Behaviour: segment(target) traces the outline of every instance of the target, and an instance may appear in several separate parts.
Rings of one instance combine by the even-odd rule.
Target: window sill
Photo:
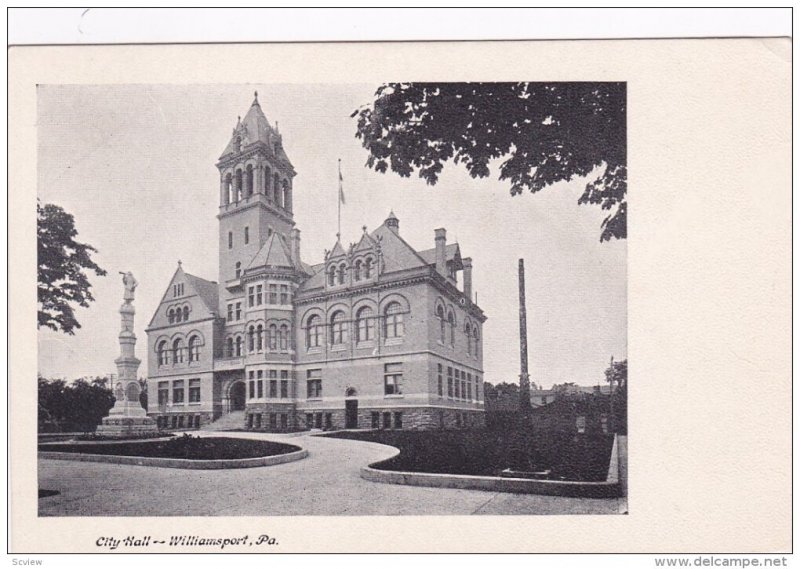
[[[317,354],[322,352],[321,348],[319,347],[314,347],[310,348],[307,348],[306,353],[309,354]]]
[[[324,399],[321,397],[308,397],[307,396],[306,401],[313,402],[317,401],[321,401]]]
[[[396,345],[400,345],[404,343],[404,339],[402,338],[388,338],[384,341],[384,345],[389,346]]]
[[[383,397],[386,399],[399,399],[404,398],[404,395],[402,394],[387,394]]]
[[[374,348],[375,344],[374,340],[365,340],[367,341],[357,342],[356,345],[356,349],[363,349]]]
[[[342,352],[347,350],[347,345],[343,344],[336,344],[338,345],[331,346],[330,351],[333,352]]]

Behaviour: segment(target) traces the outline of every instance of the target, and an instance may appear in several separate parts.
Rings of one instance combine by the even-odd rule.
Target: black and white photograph
[[[38,90],[39,444],[39,516],[131,516],[624,514],[627,441],[626,266],[626,83],[623,82],[389,83],[377,85],[40,85]]]
[[[792,545],[792,31],[770,9],[65,8],[10,11],[8,63],[8,549],[14,565],[78,563],[149,563],[219,563],[205,554],[237,554],[236,563],[300,563],[310,554],[381,554],[382,569],[412,561],[392,554],[537,554],[524,560],[547,567],[705,566],[786,566]],[[475,564],[503,560],[469,556]]]

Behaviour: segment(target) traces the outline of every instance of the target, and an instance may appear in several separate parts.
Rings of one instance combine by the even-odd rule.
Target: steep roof
[[[451,261],[457,258],[460,260],[460,250],[457,242],[445,245],[445,261]],[[418,251],[419,256],[423,258],[428,265],[436,265],[436,249],[434,248]]]
[[[278,233],[272,233],[256,255],[253,258],[247,267],[248,270],[265,267],[294,268],[288,247]]]
[[[384,267],[383,273],[388,273],[412,268],[416,268],[424,266],[424,261],[408,243],[404,240],[400,236],[385,225],[381,225],[371,233],[371,237],[380,242],[383,257]]]
[[[216,282],[206,280],[196,276],[187,273],[183,273],[187,281],[204,303],[210,312],[218,312],[218,286]]]
[[[230,140],[220,158],[239,152],[236,143],[237,136],[241,139],[241,148],[259,141],[265,144],[275,155],[278,159],[290,164],[289,160],[283,149],[281,135],[270,124],[263,111],[258,100],[258,95],[256,91],[254,100],[244,118],[239,121],[234,129]]]

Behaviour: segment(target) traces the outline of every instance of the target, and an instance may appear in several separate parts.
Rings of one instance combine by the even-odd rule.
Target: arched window
[[[337,274],[337,280],[340,285],[345,283],[345,280],[346,268],[345,264],[341,264],[338,269]]]
[[[370,257],[365,260],[364,271],[364,278],[367,279],[371,278],[372,275],[373,261]]]
[[[374,326],[373,311],[369,306],[365,306],[358,310],[356,318],[357,322],[357,340],[359,342],[372,340],[374,337]]]
[[[170,308],[167,313],[168,317],[168,322],[171,324],[175,322],[175,313],[174,309]]]
[[[465,326],[465,331],[467,350],[468,355],[471,355],[472,351],[472,345],[471,330],[470,323],[466,321]]]
[[[238,279],[241,277],[241,262],[236,262],[235,267],[235,278]]]
[[[242,356],[243,340],[241,336],[237,336],[235,342],[235,354],[238,358],[238,356]]]
[[[317,315],[313,315],[306,321],[306,342],[307,348],[319,347],[320,343],[320,326],[321,318]]]
[[[273,200],[276,206],[281,207],[281,201],[280,180],[279,175],[276,173],[273,180]]]
[[[234,342],[232,337],[227,338],[226,352],[226,356],[229,357],[233,357],[234,355]]]
[[[331,266],[329,270],[328,277],[328,282],[329,286],[334,286],[335,284],[335,276],[336,270],[334,266]]]
[[[385,308],[385,337],[388,338],[402,337],[404,334],[404,317],[401,305],[396,302],[392,302]]]
[[[199,351],[200,341],[198,336],[194,335],[189,339],[188,346],[188,358],[189,362],[195,362],[199,361]]]
[[[357,260],[354,265],[353,276],[354,281],[359,281],[361,278],[362,260]]]
[[[248,352],[255,352],[255,327],[251,325],[248,330]]]
[[[291,210],[291,192],[289,183],[286,179],[283,182],[283,207],[287,210]]]
[[[331,317],[331,344],[334,345],[347,343],[348,335],[347,323],[345,319],[345,313],[342,311],[338,311]]]
[[[183,321],[188,321],[189,319],[189,308],[188,306],[184,306],[183,309]]]
[[[455,346],[455,330],[456,324],[454,315],[451,311],[448,314],[448,322],[450,329],[450,340],[451,346]]]
[[[284,352],[288,350],[288,342],[289,330],[288,325],[284,324],[280,326],[279,335],[279,343],[280,351]]]
[[[479,333],[478,328],[476,325],[473,329],[474,349],[474,354],[477,358],[479,355]]]
[[[243,183],[243,174],[241,169],[237,169],[235,175],[235,199],[237,202],[242,199]]]
[[[183,363],[184,359],[183,351],[184,351],[182,340],[179,338],[173,341],[173,363]]]
[[[178,323],[182,322],[182,311],[180,307],[179,307],[175,309],[175,322]]]
[[[169,352],[167,345],[168,345],[166,340],[162,340],[162,341],[158,343],[157,350],[158,361],[158,365],[167,365],[170,363]]]
[[[444,308],[440,305],[437,308],[436,315],[439,320],[440,328],[440,341],[443,345],[445,343],[446,335],[446,324],[444,312]]]
[[[277,350],[278,341],[277,338],[277,327],[274,323],[269,326],[268,338],[269,342],[269,350],[273,351]]]
[[[264,347],[263,339],[263,325],[259,324],[256,331],[257,338],[256,343],[257,349],[258,351],[262,351]]]
[[[248,165],[246,172],[246,193],[247,197],[252,196],[254,187],[254,174],[252,165]]]
[[[263,193],[271,200],[270,188],[271,180],[271,170],[268,166],[264,166],[264,184]]]
[[[230,173],[225,177],[225,203],[226,205],[234,201],[232,177]]]

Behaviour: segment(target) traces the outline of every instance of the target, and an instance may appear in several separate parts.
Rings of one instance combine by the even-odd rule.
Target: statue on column
[[[119,273],[123,276],[123,283],[125,288],[123,298],[126,303],[131,303],[134,299],[134,293],[138,284],[131,271],[125,272],[120,271]]]
[[[120,271],[124,287],[123,302],[119,310],[121,321],[121,331],[119,335],[120,355],[115,361],[118,370],[117,381],[114,389],[115,403],[97,430],[97,433],[107,436],[123,438],[127,436],[139,435],[157,431],[154,419],[147,417],[146,410],[140,405],[139,396],[141,389],[138,383],[137,371],[141,362],[135,355],[136,336],[134,332],[134,323],[135,309],[132,303],[138,282],[130,271],[124,272]]]

